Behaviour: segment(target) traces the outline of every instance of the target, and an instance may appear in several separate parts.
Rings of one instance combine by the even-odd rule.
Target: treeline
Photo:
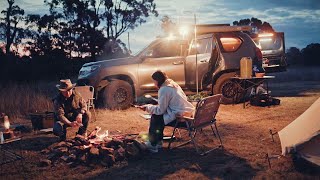
[[[63,50],[52,50],[48,54],[41,56],[32,56],[34,57],[24,56],[22,57],[13,55],[7,56],[3,53],[0,53],[0,80],[3,81],[26,81],[33,80],[31,81],[42,80],[56,80],[64,78],[69,78],[76,77],[80,69],[84,63],[91,61],[91,58],[69,58],[64,54]]]
[[[287,61],[289,66],[320,66],[320,44],[318,43],[311,43],[304,48],[300,50],[299,48],[295,47],[290,47],[286,52]]]
[[[37,14],[25,14],[25,11],[13,0],[7,0],[7,6],[1,11],[0,18],[0,41],[5,42],[1,47],[0,43],[0,71],[1,79],[30,79],[34,78],[38,79],[68,76],[71,74],[77,74],[82,64],[91,61],[96,61],[99,57],[108,58],[128,56],[129,50],[119,37],[128,30],[136,27],[146,22],[146,18],[152,15],[157,16],[156,5],[153,0],[120,0],[116,1],[112,0],[102,0],[98,1],[90,0],[78,0],[74,1],[66,0],[48,0],[44,1],[44,6],[48,7],[48,13],[43,15]],[[23,44],[23,53],[21,54],[16,47]]]

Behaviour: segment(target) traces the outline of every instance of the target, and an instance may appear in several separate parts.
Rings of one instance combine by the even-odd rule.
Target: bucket
[[[32,124],[34,130],[38,130],[50,128],[53,128],[54,122],[54,113],[52,112],[38,112],[36,113],[31,113],[29,114]]]
[[[242,57],[240,61],[240,77],[243,78],[251,78],[252,76],[252,59],[249,57]]]

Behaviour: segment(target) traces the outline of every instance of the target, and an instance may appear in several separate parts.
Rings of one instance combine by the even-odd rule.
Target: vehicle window
[[[212,49],[212,43],[211,38],[206,38],[204,39],[198,39],[196,43],[195,43],[194,39],[193,41],[190,48],[189,53],[189,55],[193,55],[197,53],[197,54],[201,54],[210,53]]]
[[[258,39],[258,38],[254,40],[259,47],[261,47],[261,50],[277,50],[281,48],[282,46],[281,42],[281,38],[279,37],[274,37],[276,38],[269,37],[271,38],[262,38]]]
[[[224,51],[228,52],[232,52],[237,51],[241,44],[242,44],[242,40],[240,38],[236,37],[223,37],[221,38],[220,39],[221,43],[224,50]]]
[[[180,46],[180,42],[178,41],[164,41],[156,45],[152,50],[152,57],[155,58],[168,57],[172,57],[179,56],[180,54],[181,49]]]

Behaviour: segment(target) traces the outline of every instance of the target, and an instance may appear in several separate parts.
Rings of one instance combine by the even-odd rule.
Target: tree
[[[242,19],[238,21],[234,21],[233,24],[234,25],[239,25],[237,26],[245,25],[249,25],[255,27],[256,27],[259,32],[274,32],[274,30],[271,25],[267,22],[262,22],[260,19],[252,17],[251,19]]]
[[[296,47],[291,47],[286,51],[286,55],[287,59],[289,65],[302,65],[303,63],[303,59],[301,51]]]
[[[318,43],[311,43],[301,50],[302,55],[304,60],[304,64],[308,66],[319,65],[320,65],[319,56],[320,58],[320,44]]]
[[[112,45],[113,43],[120,43],[118,39],[120,35],[129,29],[133,29],[142,23],[146,22],[145,18],[151,14],[158,15],[157,11],[155,9],[155,5],[154,0],[144,0],[140,1],[136,0],[72,0],[74,1],[66,0],[47,0],[46,2],[50,7],[50,13],[61,13],[63,17],[60,23],[64,23],[63,26],[59,32],[61,38],[67,39],[67,44],[77,48],[78,50],[90,52],[92,58],[94,59],[96,55],[101,54],[104,47],[120,47]],[[105,51],[112,53],[113,49],[105,49]],[[105,46],[106,43],[111,45]],[[58,10],[62,8],[62,12]]]
[[[161,20],[161,28],[165,35],[168,35],[173,32],[176,31],[176,23],[173,22],[168,15],[166,15],[162,17]]]
[[[54,14],[48,15],[46,14],[42,16],[35,14],[30,14],[26,16],[25,23],[27,27],[25,31],[26,36],[33,41],[28,42],[31,47],[32,56],[43,55],[47,54],[61,43],[58,43],[56,40],[61,38],[56,38],[56,33],[52,33],[54,32],[58,32],[60,25],[57,20],[62,17],[60,16],[62,15],[53,13]]]
[[[4,30],[0,37],[6,40],[6,54],[8,55],[10,52],[10,48],[13,43],[18,42],[21,40],[23,33],[23,29],[17,26],[23,19],[24,17],[24,10],[19,7],[20,6],[14,5],[15,1],[13,0],[7,0],[8,4],[9,5],[7,9],[0,12],[6,17],[0,19],[0,27]]]

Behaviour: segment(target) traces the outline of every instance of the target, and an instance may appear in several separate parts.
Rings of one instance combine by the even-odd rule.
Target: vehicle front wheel
[[[133,91],[132,87],[128,82],[121,80],[113,80],[108,84],[104,90],[103,95],[104,106],[108,108],[113,110],[116,109],[126,109],[130,107],[130,106],[133,102]]]
[[[240,98],[242,98],[245,92],[239,92],[239,90],[235,85],[230,79],[230,78],[235,76],[237,74],[235,73],[227,73],[220,76],[213,87],[212,93],[215,94],[221,94],[223,95],[222,102],[223,104],[227,104],[238,103],[243,99]]]

